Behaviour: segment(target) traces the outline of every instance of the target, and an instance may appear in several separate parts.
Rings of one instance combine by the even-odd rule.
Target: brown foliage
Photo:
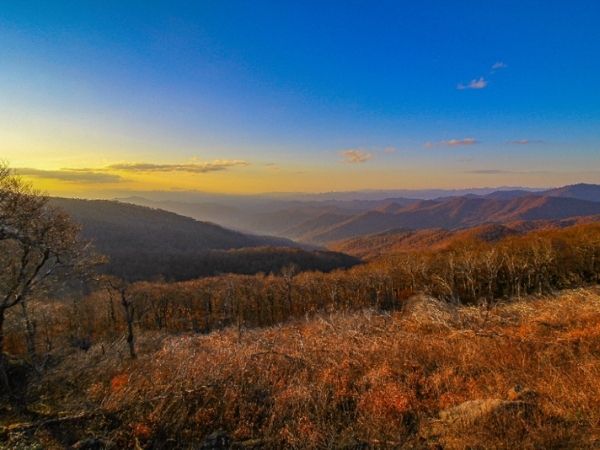
[[[19,306],[24,320],[30,364],[37,366],[35,342],[36,323],[31,320],[26,302],[37,295],[40,295],[51,286],[86,267],[88,261],[86,244],[78,239],[79,228],[65,213],[49,206],[48,199],[12,173],[6,165],[0,162],[0,354],[0,397],[10,390],[6,359],[4,353],[4,326],[7,313]]]
[[[453,320],[442,324],[437,316],[429,317],[426,309],[383,314],[368,310],[354,314],[335,313],[276,327],[250,331],[240,337],[234,327],[204,336],[190,335],[167,337],[146,333],[139,338],[144,349],[137,360],[116,359],[96,345],[89,352],[66,360],[48,373],[39,385],[45,402],[61,401],[63,408],[79,410],[83,398],[120,420],[116,427],[104,431],[125,448],[137,441],[146,448],[188,448],[219,429],[237,443],[258,443],[267,448],[334,448],[364,446],[426,448],[440,444],[447,448],[589,448],[600,441],[600,364],[598,357],[600,350],[600,297],[597,289],[565,292],[555,298],[531,299],[491,307],[454,307]],[[481,411],[457,425],[437,427],[438,423],[458,413],[449,409],[472,399]],[[70,389],[65,397],[65,383],[74,383],[78,389]],[[466,404],[456,411],[470,411]]]
[[[598,441],[600,368],[600,302],[596,289],[568,292],[559,297],[504,303],[531,294],[548,296],[554,290],[596,284],[600,270],[600,224],[585,224],[558,230],[544,230],[487,243],[475,238],[457,241],[444,250],[403,253],[344,271],[298,273],[290,267],[280,275],[226,275],[179,283],[147,282],[114,284],[82,298],[76,296],[55,302],[31,301],[28,319],[40,325],[35,346],[46,345],[52,358],[49,371],[30,379],[24,394],[32,408],[79,412],[80,408],[99,409],[105,420],[92,419],[67,438],[54,439],[62,443],[93,430],[116,442],[117,447],[187,448],[209,438],[269,448],[422,447],[439,444],[449,448],[587,447]],[[468,431],[435,425],[446,416],[442,412],[472,399],[487,412],[470,422]],[[7,347],[15,356],[27,353],[27,321],[14,309],[9,313]],[[521,407],[519,402],[517,384],[536,394]]]
[[[118,337],[136,330],[206,333],[229,326],[236,326],[239,335],[249,328],[269,326],[317,312],[358,310],[364,308],[383,310],[402,309],[411,295],[421,293],[437,298],[440,302],[426,306],[442,313],[444,303],[491,305],[499,300],[533,294],[544,295],[556,290],[597,283],[600,270],[600,224],[588,224],[559,229],[538,231],[522,236],[511,236],[494,243],[463,239],[446,250],[413,252],[388,257],[348,270],[328,273],[284,271],[283,275],[225,275],[178,283],[142,282],[123,286],[129,308],[121,308],[122,298],[115,289],[100,289],[85,298],[61,302],[52,307],[39,303],[32,304],[31,315],[43,329],[36,346],[59,348],[66,344],[79,346],[104,340],[113,341]],[[26,341],[26,328],[18,314],[13,314],[7,324],[11,332],[6,344],[10,352],[21,353]]]

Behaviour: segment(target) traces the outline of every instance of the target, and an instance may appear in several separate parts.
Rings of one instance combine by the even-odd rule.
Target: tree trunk
[[[26,301],[22,301],[21,304],[22,315],[25,322],[25,334],[26,338],[27,350],[31,365],[37,368],[37,360],[36,343],[37,325],[34,320],[31,319],[26,303]]]
[[[135,344],[135,338],[133,326],[134,316],[134,309],[132,304],[127,299],[127,295],[124,289],[120,291],[121,297],[121,302],[124,309],[127,326],[127,341],[129,349],[131,359],[136,359]]]
[[[2,392],[6,394],[6,393],[10,393],[10,387],[8,375],[7,370],[7,365],[5,356],[4,351],[4,330],[5,312],[5,308],[0,308],[0,386],[2,386]]]
[[[286,283],[287,287],[287,301],[290,314],[291,315],[293,315],[292,293],[292,286],[291,281],[287,281]]]
[[[133,328],[133,317],[128,317],[127,322],[128,331],[127,342],[129,347],[130,357],[133,359],[137,358],[136,357],[135,346],[135,338]]]
[[[110,295],[110,290],[109,292],[109,318],[114,331],[117,327],[117,320],[112,295]]]

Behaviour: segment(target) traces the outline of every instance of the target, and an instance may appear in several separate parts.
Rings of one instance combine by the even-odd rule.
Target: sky
[[[37,186],[55,195],[105,197],[113,192],[193,190],[224,193],[317,192],[369,189],[404,189],[512,186],[547,187],[581,182],[600,183],[600,2],[595,0],[497,1],[222,1],[8,1],[0,1],[0,157]]]

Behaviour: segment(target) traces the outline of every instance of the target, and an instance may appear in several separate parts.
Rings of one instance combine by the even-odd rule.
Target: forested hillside
[[[491,243],[496,242],[508,236],[522,235],[534,230],[562,228],[568,227],[578,224],[600,222],[600,215],[579,217],[557,220],[541,220],[509,222],[505,224],[489,224],[468,228],[453,230],[437,228],[419,230],[397,229],[381,233],[370,234],[336,242],[329,245],[331,249],[361,258],[372,259],[397,254],[422,250],[426,251],[446,249],[453,245],[473,239]]]
[[[227,249],[268,245],[297,246],[291,240],[264,236],[250,235],[227,229],[212,223],[199,221],[167,211],[113,201],[52,198],[50,204],[62,208],[78,222],[83,225],[83,236],[92,239],[100,249],[117,248],[129,248],[139,250],[149,250],[154,248],[167,251],[200,251],[214,249]]]
[[[76,266],[88,264],[74,236],[76,231],[65,214],[45,208],[45,201],[21,186],[22,193],[7,195],[2,204],[10,225],[3,228],[4,260],[11,265],[3,273],[2,398],[6,406],[0,409],[0,444],[8,448],[244,448],[437,447],[457,448],[588,448],[598,443],[598,327],[600,312],[595,286],[600,279],[600,224],[592,223],[514,233],[507,227],[489,226],[457,234],[442,246],[423,245],[344,270],[299,272],[287,264],[279,273],[246,275],[226,274],[179,282],[153,281],[130,282],[110,276],[96,277],[86,293],[62,293],[61,282],[83,275]],[[29,286],[47,273],[39,267],[61,268],[64,256],[74,261],[61,276],[30,296]],[[232,261],[253,260],[258,271],[264,254],[261,248],[214,250],[231,254]],[[589,288],[562,294],[557,300],[552,298],[557,289]],[[19,214],[12,214],[14,201],[23,203]],[[266,265],[278,259],[267,249]],[[292,258],[303,250],[286,248]],[[21,294],[13,301],[15,285]]]
[[[287,239],[265,236],[251,235],[233,231],[211,223],[198,221],[166,211],[112,201],[53,198],[50,203],[64,210],[82,225],[82,236],[92,241],[97,250],[110,259],[103,268],[105,272],[131,280],[138,280],[162,278],[169,280],[182,280],[228,272],[245,274],[279,272],[286,266],[293,265],[299,270],[328,270],[349,267],[359,262],[356,258],[333,252],[301,249],[299,244]]]
[[[169,201],[154,202],[140,197],[124,199],[135,203],[159,207],[202,220],[208,219],[240,229],[276,235],[315,245],[330,245],[334,242],[399,229],[419,230],[433,228],[453,230],[491,224],[508,224],[520,221],[556,221],[572,218],[600,215],[600,185],[578,184],[549,190],[534,192],[522,189],[504,190],[475,194],[452,195],[447,191],[443,197],[409,198],[397,197],[363,200],[288,200],[278,199],[268,202],[260,198],[238,199],[233,207],[224,200],[207,203],[189,203]]]
[[[375,210],[367,212],[337,224],[324,231],[305,236],[306,241],[320,243],[326,243],[363,235],[382,232],[397,228],[414,229],[436,228],[453,229],[472,227],[490,223],[497,223],[501,224],[525,220],[557,220],[572,217],[596,215],[600,214],[600,203],[569,198],[530,195],[526,196],[499,200],[495,199],[464,197],[421,202],[407,206],[388,205],[384,210]]]

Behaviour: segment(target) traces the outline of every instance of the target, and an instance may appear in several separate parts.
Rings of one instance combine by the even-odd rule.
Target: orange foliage
[[[149,334],[140,336],[142,350],[137,361],[100,358],[93,348],[78,363],[90,368],[87,358],[96,362],[84,392],[95,394],[86,400],[96,402],[107,411],[128,418],[130,436],[157,447],[165,436],[178,436],[183,444],[198,442],[216,430],[224,430],[235,442],[261,442],[268,448],[335,448],[352,445],[419,448],[422,430],[444,410],[469,400],[516,398],[508,390],[519,384],[534,392],[537,404],[532,416],[522,415],[453,436],[447,448],[515,447],[538,448],[586,448],[600,438],[599,416],[600,398],[600,291],[593,289],[566,292],[554,298],[530,299],[487,308],[442,306],[432,300],[422,299],[423,308],[409,302],[406,311],[383,315],[372,311],[354,314],[336,314],[262,330],[245,330],[241,335],[236,327],[207,335],[191,335],[159,338]],[[71,365],[68,370],[57,367],[44,376],[45,399],[52,398],[52,388],[64,385],[59,379],[82,371]],[[99,381],[109,375],[108,385]]]
[[[152,432],[151,428],[147,425],[143,423],[135,423],[131,425],[132,431],[134,436],[141,439],[147,439],[151,436]]]
[[[129,380],[129,376],[125,373],[123,373],[113,377],[110,384],[112,392],[116,393],[122,390],[127,384]]]
[[[410,411],[410,409],[414,393],[409,391],[404,387],[392,382],[388,382],[370,389],[359,397],[358,402],[358,412],[372,419],[382,419],[388,421],[392,424],[402,418],[402,414]]]

